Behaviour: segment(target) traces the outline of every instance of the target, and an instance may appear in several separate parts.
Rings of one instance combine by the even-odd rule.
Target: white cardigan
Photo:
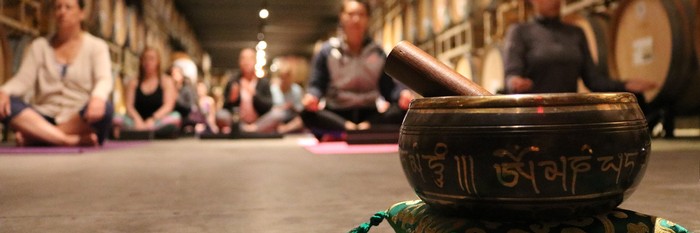
[[[113,80],[111,70],[111,63],[108,45],[104,41],[85,32],[80,50],[71,64],[68,64],[65,77],[61,77],[59,65],[53,49],[46,38],[41,37],[34,40],[28,50],[17,73],[7,83],[0,87],[0,91],[13,96],[22,96],[31,90],[35,90],[32,107],[44,115],[55,118],[57,123],[64,122],[77,113],[85,106],[91,97],[98,97],[107,101],[113,89]]]

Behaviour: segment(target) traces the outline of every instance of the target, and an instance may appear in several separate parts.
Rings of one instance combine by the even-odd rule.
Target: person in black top
[[[254,49],[246,48],[241,51],[239,55],[239,64],[240,72],[229,79],[224,89],[224,98],[223,109],[216,113],[217,125],[223,133],[227,133],[231,132],[231,127],[239,127],[243,125],[255,123],[259,117],[271,110],[273,104],[269,78],[256,78],[255,71],[256,54]],[[240,125],[236,126],[232,126],[232,121],[239,120]],[[232,114],[239,115],[234,117]]]
[[[158,53],[154,48],[148,48],[141,55],[141,64],[139,68],[139,76],[128,83],[125,94],[126,98],[127,116],[117,115],[113,118],[114,132],[114,137],[119,138],[119,130],[156,131],[156,136],[163,137],[176,137],[179,132],[179,127],[181,123],[181,116],[174,108],[177,96],[177,92],[173,79],[160,73],[160,61]]]
[[[584,33],[579,27],[562,23],[560,16],[561,0],[530,0],[533,6],[536,17],[533,21],[512,26],[507,33],[505,47],[506,92],[514,94],[519,93],[548,93],[577,92],[577,81],[580,76],[587,87],[592,91],[602,92],[625,91],[640,93],[655,88],[657,84],[643,79],[631,78],[623,82],[612,80],[597,71],[593,62]]]
[[[576,26],[565,24],[560,20],[561,0],[531,0],[536,17],[533,21],[512,26],[506,34],[504,63],[505,63],[505,79],[506,90],[508,94],[531,93],[550,93],[577,92],[578,85],[577,81],[580,76],[586,87],[595,92],[631,92],[636,95],[640,106],[646,115],[650,131],[656,125],[660,117],[658,110],[653,109],[646,103],[642,93],[658,87],[657,83],[636,77],[630,77],[624,82],[613,80],[600,72],[596,69],[583,31]],[[672,135],[673,128],[665,123],[664,125]],[[664,120],[673,119],[669,114]]]

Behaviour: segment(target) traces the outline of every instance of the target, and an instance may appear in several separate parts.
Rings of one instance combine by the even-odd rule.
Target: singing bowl
[[[432,97],[417,99],[412,102],[401,126],[399,145],[400,158],[405,175],[417,195],[433,209],[445,214],[498,220],[566,219],[597,214],[615,208],[632,193],[642,178],[647,166],[651,143],[645,118],[634,95],[627,93],[597,93],[593,94],[530,94],[524,95]]]

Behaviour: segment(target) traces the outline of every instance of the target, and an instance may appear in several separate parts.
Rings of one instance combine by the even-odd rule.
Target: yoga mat
[[[364,144],[350,145],[343,141],[333,142],[323,142],[319,143],[315,138],[310,138],[308,139],[299,139],[298,144],[305,148],[308,151],[312,153],[317,155],[328,154],[369,154],[392,153],[398,153],[398,144]]]
[[[129,148],[132,147],[145,144],[147,141],[105,141],[102,147],[17,147],[13,145],[0,146],[0,155],[34,154],[76,154],[106,150]]]

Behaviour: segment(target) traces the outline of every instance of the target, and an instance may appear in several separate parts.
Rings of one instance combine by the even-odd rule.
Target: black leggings
[[[345,131],[345,122],[350,121],[356,124],[366,121],[375,124],[400,125],[406,112],[395,105],[392,105],[385,113],[379,113],[376,108],[362,108],[345,110],[329,109],[320,110],[316,112],[304,111],[300,114],[305,126],[314,132],[333,131]]]

